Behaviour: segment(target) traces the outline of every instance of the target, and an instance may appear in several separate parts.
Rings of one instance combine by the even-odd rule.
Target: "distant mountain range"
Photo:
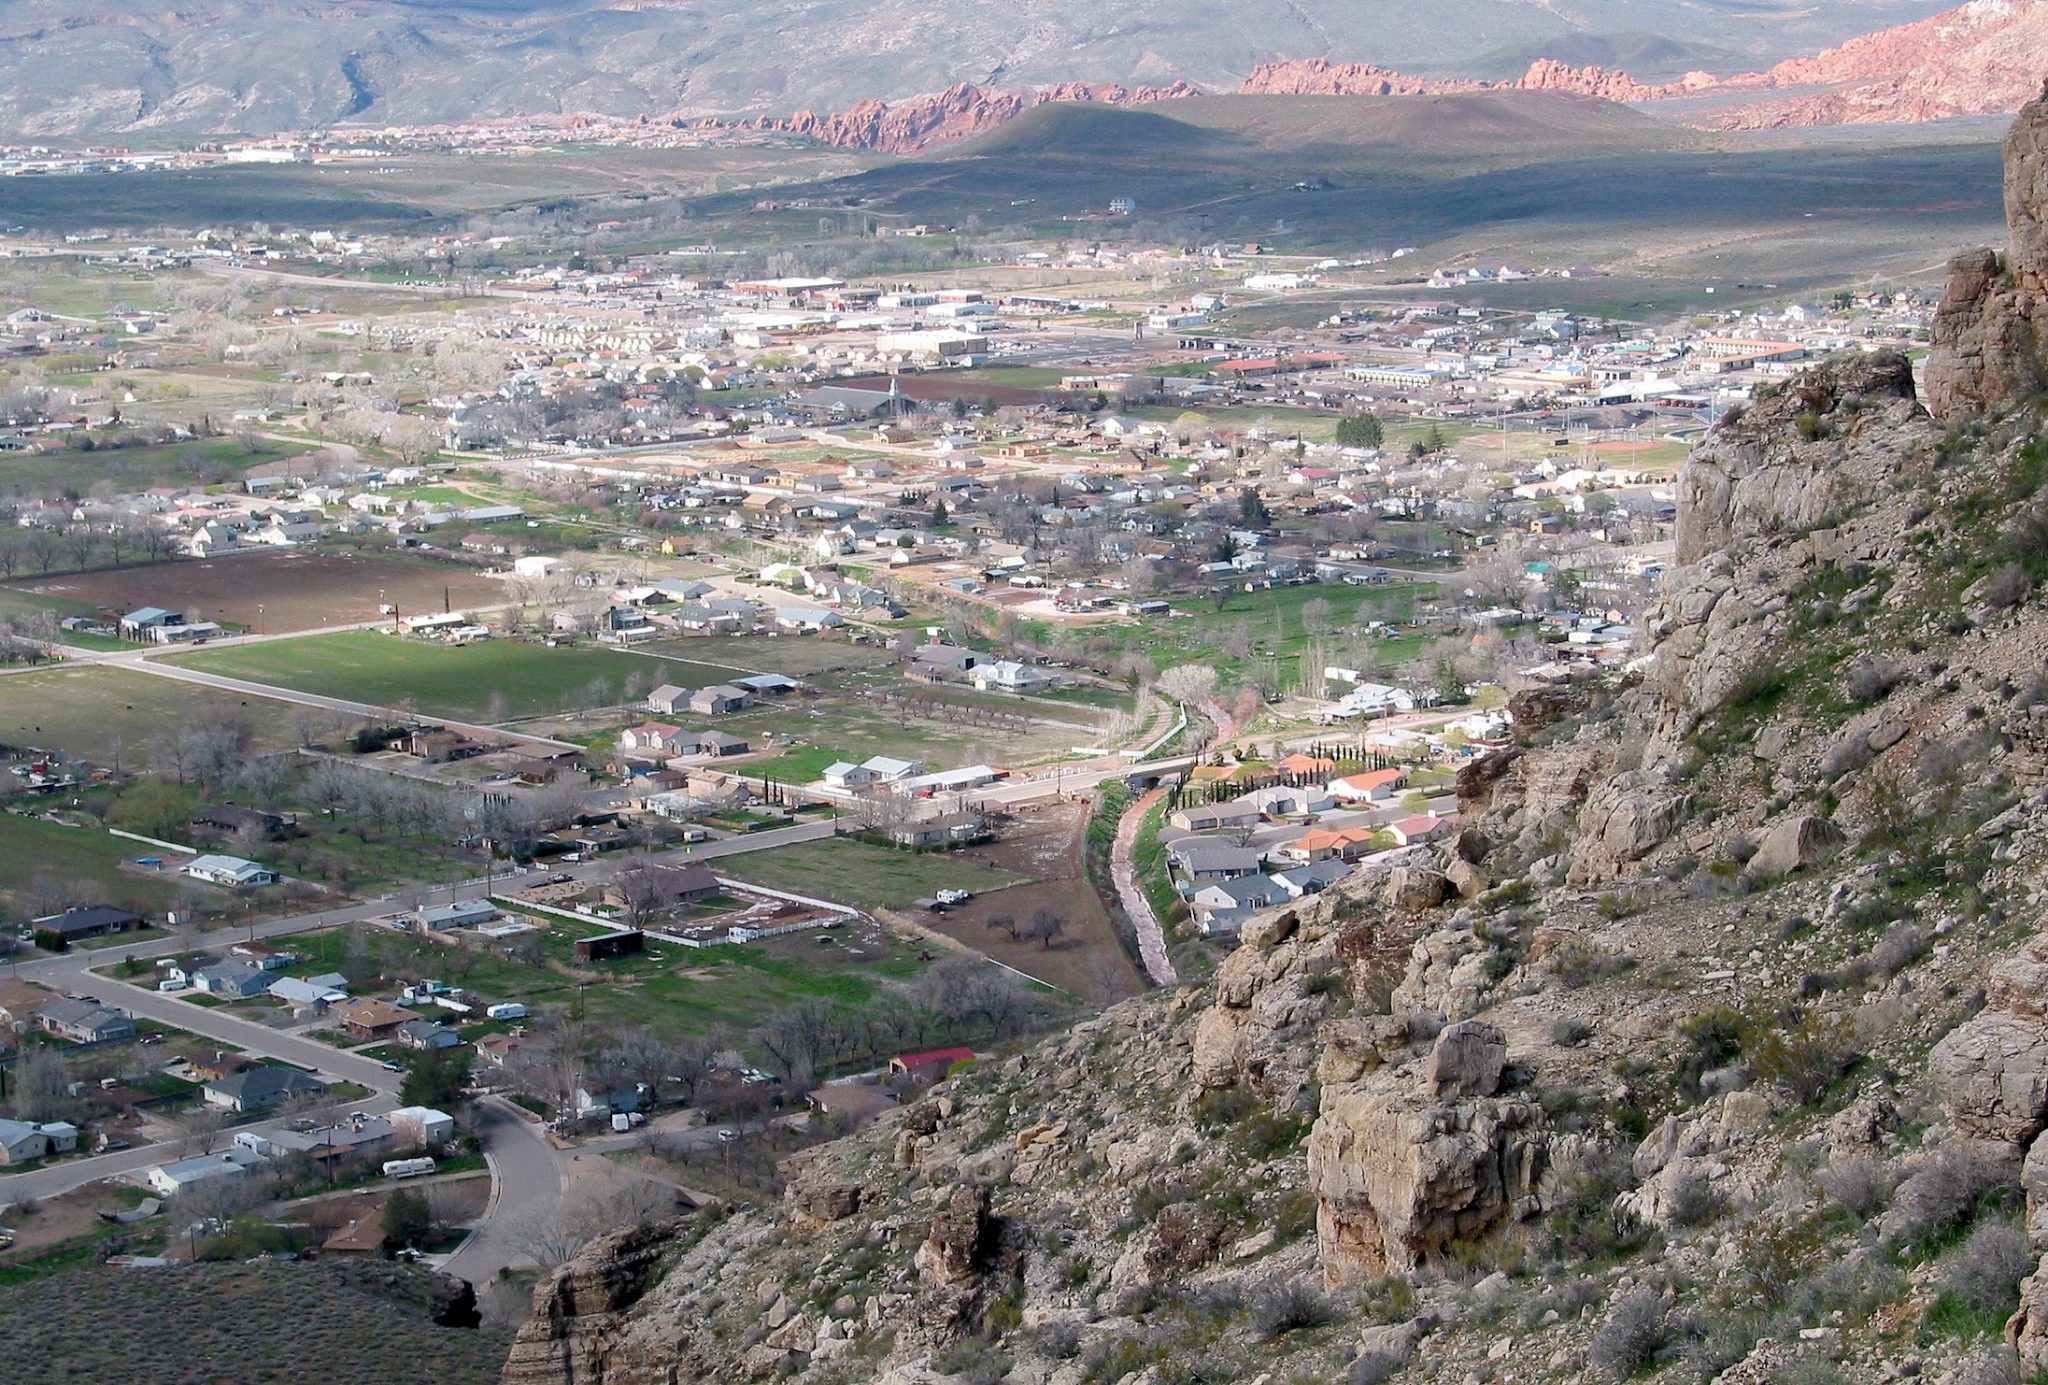
[[[1503,80],[1544,59],[1566,67],[1627,64],[1633,82],[1668,83],[1689,70],[1759,68],[1938,10],[1936,0],[1569,0],[1438,0],[1293,0],[1277,9],[1229,0],[957,0],[946,6],[926,0],[207,0],[12,0],[0,9],[0,136],[61,136],[275,132],[351,123],[412,125],[575,112],[666,119],[790,117],[795,111],[846,112],[878,100],[894,110],[911,97],[971,87],[1019,110],[1038,101],[1037,88],[1084,83],[1088,92],[1142,100],[1140,89],[1234,91],[1263,66],[1295,60],[1365,61],[1428,77]],[[916,115],[890,120],[872,106],[838,126],[881,148],[906,142],[884,130],[920,124]],[[2043,0],[2012,0],[2000,9],[2037,10]]]

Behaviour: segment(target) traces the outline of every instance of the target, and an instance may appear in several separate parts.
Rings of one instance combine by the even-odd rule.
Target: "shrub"
[[[1587,1358],[1594,1368],[1615,1379],[1625,1379],[1649,1364],[1663,1344],[1666,1336],[1665,1315],[1660,1296],[1652,1289],[1642,1288],[1634,1291],[1614,1304],[1601,1328],[1589,1344]]]
[[[1872,703],[1884,698],[1905,680],[1905,673],[1895,662],[1880,655],[1859,659],[1849,670],[1844,681],[1845,692],[1852,701],[1860,703]]]
[[[1810,1016],[1792,1033],[1772,1033],[1758,1046],[1751,1061],[1758,1076],[1783,1087],[1804,1105],[1817,1102],[1860,1055],[1847,1022]]]
[[[1951,1377],[1955,1385],[2021,1385],[2021,1376],[2016,1355],[2010,1348],[2001,1346],[1977,1353],[1966,1359]]]
[[[1258,1336],[1268,1339],[1278,1338],[1294,1331],[1324,1325],[1334,1317],[1334,1307],[1321,1289],[1305,1278],[1294,1278],[1275,1282],[1260,1290],[1251,1305],[1251,1325]]]
[[[1865,1156],[1848,1156],[1835,1159],[1815,1175],[1815,1180],[1825,1195],[1854,1217],[1867,1220],[1891,1198],[1895,1183],[1891,1170],[1880,1160]]]
[[[1992,573],[1984,582],[1981,595],[1992,610],[2004,610],[2020,605],[2030,594],[2034,583],[2023,568],[2015,563],[2007,563]]]
[[[1382,1385],[1393,1378],[1403,1364],[1403,1360],[1390,1352],[1376,1351],[1356,1357],[1348,1368],[1345,1377],[1345,1385]]]
[[[1910,966],[1924,954],[1931,942],[1931,935],[1924,929],[1914,924],[1900,924],[1888,931],[1871,953],[1871,962],[1883,975],[1892,976]]]
[[[1683,1173],[1675,1178],[1667,1193],[1667,1207],[1672,1223],[1681,1228],[1697,1227],[1713,1219],[1720,1211],[1720,1200],[1707,1179],[1697,1174]]]
[[[1890,1240],[1915,1258],[1922,1259],[1941,1248],[1942,1244],[1975,1215],[1981,1202],[2016,1190],[2016,1162],[1982,1147],[1955,1142],[1936,1150],[1898,1187],[1891,1220]]]
[[[2016,1305],[2019,1281],[2033,1268],[2034,1260],[2029,1254],[2026,1238],[2021,1229],[2010,1221],[1998,1220],[1980,1223],[1965,1242],[1942,1263],[1938,1282],[1941,1292],[1984,1319],[2002,1323]]]

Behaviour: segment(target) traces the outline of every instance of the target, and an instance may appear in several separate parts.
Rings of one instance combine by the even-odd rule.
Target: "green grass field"
[[[748,854],[720,863],[731,876],[773,888],[859,907],[903,907],[942,888],[959,888],[984,893],[1028,882],[1026,877],[944,853],[914,853],[845,838],[836,838]]]
[[[1416,599],[1435,593],[1433,583],[1405,583],[1374,587],[1314,584],[1232,593],[1220,609],[1208,598],[1180,598],[1171,603],[1180,616],[1152,619],[1133,627],[1115,627],[1113,632],[1129,648],[1144,652],[1163,668],[1188,663],[1214,665],[1225,688],[1241,683],[1247,674],[1270,666],[1282,687],[1293,686],[1299,675],[1299,657],[1309,638],[1303,611],[1313,603],[1325,605],[1333,638],[1348,627],[1367,620],[1404,621],[1411,617]],[[1419,636],[1405,633],[1372,645],[1380,664],[1394,664],[1418,657],[1426,642]],[[1225,653],[1225,646],[1234,642],[1240,626],[1250,652],[1242,656]]]
[[[58,749],[115,768],[132,768],[143,762],[149,741],[206,709],[229,709],[249,719],[259,747],[278,749],[290,744],[285,728],[289,705],[261,697],[243,697],[128,669],[88,666],[46,668],[0,677],[0,743]]]
[[[237,480],[251,467],[311,449],[264,439],[253,449],[234,439],[212,439],[145,447],[62,451],[40,456],[12,453],[0,454],[0,495],[82,494],[99,481],[109,481],[121,490],[138,490],[156,486],[214,484]]]
[[[23,921],[15,901],[19,891],[43,874],[61,881],[73,881],[113,902],[139,911],[158,912],[167,907],[176,891],[174,879],[120,870],[122,863],[148,853],[150,848],[90,828],[72,827],[0,813],[0,895],[5,895],[9,922]]]
[[[502,639],[453,648],[362,630],[175,656],[178,662],[214,673],[317,694],[468,720],[515,719],[625,702],[662,682],[704,686],[730,676],[732,671],[646,658],[592,646],[554,648]]]
[[[583,985],[548,967],[458,946],[437,944],[372,930],[363,935],[365,947],[374,949],[389,975],[433,975],[495,999],[514,999],[536,1008],[581,1005],[594,1020],[670,1032],[697,1032],[721,1026],[750,1029],[775,1010],[810,997],[857,1005],[887,986],[913,978],[924,966],[911,946],[896,943],[855,956],[841,930],[821,930],[832,941],[820,944],[810,933],[744,946],[689,950],[653,943],[654,954],[599,965],[575,964],[577,972],[606,979]],[[295,935],[300,961],[287,971],[306,976],[342,966],[351,947],[346,929]],[[570,965],[569,939],[603,930],[600,926],[529,916],[548,925],[551,936],[542,949],[549,959]]]

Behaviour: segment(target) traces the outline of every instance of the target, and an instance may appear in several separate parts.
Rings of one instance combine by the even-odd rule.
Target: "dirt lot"
[[[967,904],[940,915],[912,914],[917,920],[997,960],[1088,1000],[1105,1003],[1136,993],[1141,987],[1138,974],[1118,941],[1110,915],[1084,874],[1083,855],[1088,809],[1082,804],[1029,805],[998,842],[962,854],[992,866],[1038,877],[1034,882],[978,896]],[[1011,939],[1003,930],[986,927],[987,920],[1002,914],[1026,922],[1040,908],[1048,909],[1067,922],[1066,934],[1051,948]]]
[[[267,634],[376,620],[380,601],[397,605],[402,613],[439,612],[445,603],[455,609],[503,604],[510,594],[505,584],[464,567],[390,557],[307,550],[285,550],[103,571],[38,582],[25,590],[124,611],[148,605],[195,612],[202,618],[255,627]]]

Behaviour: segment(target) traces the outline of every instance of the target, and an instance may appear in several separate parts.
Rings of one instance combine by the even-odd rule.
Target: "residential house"
[[[1279,892],[1279,899],[1297,899],[1320,892],[1346,877],[1352,869],[1350,863],[1333,859],[1311,865],[1301,866],[1273,873],[1270,877]]]
[[[1046,670],[1010,660],[999,660],[988,663],[975,664],[968,676],[976,687],[985,691],[1029,692],[1053,686],[1058,680]]]
[[[295,1011],[307,1011],[320,1012],[347,999],[346,990],[303,979],[288,977],[277,977],[271,983],[269,993],[272,997],[288,1005]]]
[[[646,702],[650,711],[663,715],[675,715],[686,708],[691,694],[690,690],[673,684],[663,684],[648,695]]]
[[[691,712],[703,715],[718,715],[734,713],[743,710],[751,701],[750,695],[743,689],[725,684],[720,684],[697,690],[690,695],[688,705]]]
[[[1376,834],[1370,827],[1312,828],[1298,838],[1279,847],[1273,854],[1278,858],[1302,865],[1311,865],[1330,860],[1352,861],[1367,853]]]
[[[670,724],[650,721],[626,728],[619,736],[620,749],[627,751],[639,751],[662,755],[680,754],[679,746],[687,734],[680,727]]]
[[[1189,902],[1198,911],[1205,913],[1224,911],[1252,911],[1269,907],[1290,897],[1266,876],[1253,874],[1212,882],[1195,891]]]
[[[838,612],[820,607],[785,606],[776,608],[773,619],[777,627],[788,631],[807,633],[844,627],[845,618]]]
[[[1244,799],[1225,802],[1184,808],[1172,813],[1168,820],[1170,826],[1182,831],[1201,832],[1247,827],[1257,824],[1262,812],[1257,805]]]
[[[385,1154],[400,1146],[399,1135],[391,1118],[357,1113],[335,1124],[307,1129],[280,1130],[269,1137],[278,1150],[303,1153],[327,1166],[348,1158],[364,1158]]]
[[[79,1043],[105,1043],[133,1037],[136,1032],[135,1021],[128,1016],[99,1004],[83,1000],[59,999],[41,1006],[34,1013],[34,1024],[42,1030]]]
[[[749,753],[750,743],[741,737],[718,731],[684,733],[676,746],[675,753],[682,756],[702,756],[718,758]]]
[[[296,819],[290,816],[223,803],[219,804],[200,804],[190,813],[189,824],[194,828],[229,835],[242,834],[274,840],[290,835],[296,830]]]
[[[1449,830],[1449,822],[1428,812],[1404,818],[1390,825],[1388,831],[1398,845],[1405,846],[1428,842]]]
[[[184,618],[181,614],[162,608],[146,606],[122,616],[117,626],[121,638],[132,640],[156,639],[155,631],[164,626],[184,624]]]
[[[38,932],[56,933],[67,944],[84,940],[109,936],[131,930],[141,925],[141,918],[132,912],[108,906],[72,906],[61,913],[33,919],[30,926]]]
[[[873,772],[881,783],[898,783],[923,774],[926,768],[919,762],[884,756],[874,756],[862,762],[862,768]]]
[[[164,1197],[173,1197],[198,1185],[218,1178],[243,1176],[260,1158],[255,1151],[243,1145],[236,1145],[226,1150],[158,1166],[149,1171],[147,1178],[152,1190]]]
[[[434,1050],[450,1048],[460,1045],[462,1040],[456,1032],[432,1020],[417,1018],[401,1024],[395,1034],[396,1041],[407,1047],[418,1050]]]
[[[205,1105],[238,1113],[247,1113],[270,1109],[288,1098],[315,1095],[325,1089],[325,1084],[298,1069],[279,1066],[255,1066],[203,1086]]]
[[[335,1008],[334,1012],[350,1033],[364,1039],[381,1038],[389,1035],[401,1025],[414,1017],[411,1013],[381,1000],[370,999],[350,1002]]]
[[[605,903],[622,906],[634,901],[660,909],[685,906],[716,895],[721,887],[711,871],[703,866],[664,866],[654,865],[632,885],[630,902],[627,889],[616,883],[606,885],[601,894]]]
[[[17,1165],[47,1157],[51,1153],[50,1137],[36,1124],[12,1119],[0,1119],[0,1164]]]
[[[973,1049],[961,1046],[901,1055],[891,1060],[889,1067],[891,1073],[926,1081],[936,1081],[947,1075],[956,1064],[975,1061],[976,1057]]]
[[[498,918],[500,911],[489,899],[476,899],[423,907],[417,911],[415,917],[422,932],[433,932],[478,926]]]
[[[1408,783],[1407,770],[1397,767],[1360,773],[1332,780],[1328,786],[1330,796],[1344,802],[1383,802],[1389,800]]]
[[[959,812],[907,823],[891,828],[889,834],[892,841],[903,846],[924,846],[957,845],[983,840],[991,834],[986,821],[979,813]]]
[[[1173,844],[1168,849],[1169,862],[1191,881],[1202,882],[1231,879],[1255,873],[1259,863],[1259,851],[1249,847],[1241,847],[1213,838],[1189,838]]]
[[[858,788],[877,783],[881,777],[877,772],[865,766],[842,761],[830,765],[823,771],[822,780],[830,787],[842,789]]]
[[[247,859],[224,855],[211,854],[198,857],[184,867],[184,875],[229,888],[244,888],[264,886],[274,883],[277,878],[275,873]]]
[[[207,994],[231,999],[244,999],[264,995],[270,988],[273,978],[267,970],[250,962],[237,960],[228,960],[199,969],[190,977],[193,987]]]
[[[1334,760],[1298,752],[1287,756],[1275,763],[1274,767],[1280,774],[1293,778],[1318,777],[1327,776],[1335,767]]]
[[[1329,811],[1334,805],[1334,800],[1321,785],[1310,784],[1298,786],[1276,786],[1255,790],[1243,796],[1236,802],[1253,806],[1263,816],[1273,818],[1307,817]]]

